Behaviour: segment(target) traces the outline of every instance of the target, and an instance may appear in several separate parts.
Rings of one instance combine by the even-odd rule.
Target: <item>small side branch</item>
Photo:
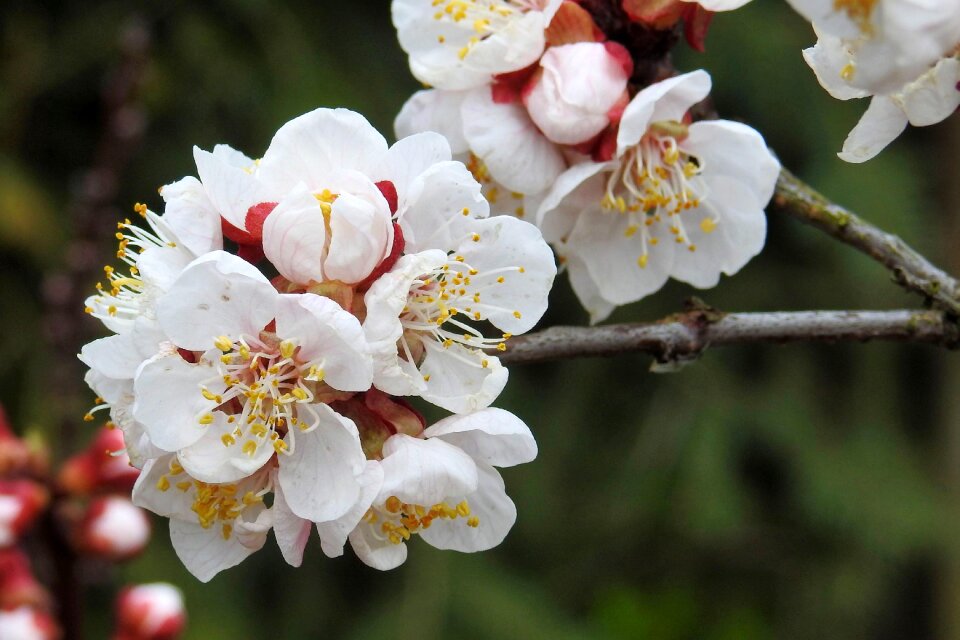
[[[892,271],[895,279],[900,285],[924,296],[938,307],[956,316],[960,316],[960,286],[954,278],[932,264],[898,237],[875,227],[848,210],[833,203],[785,169],[782,169],[770,208],[785,213],[822,230],[845,243],[863,252]]]
[[[960,328],[943,312],[934,310],[854,311],[816,311],[724,314],[711,310],[696,309],[650,323],[635,323],[593,327],[554,327],[535,333],[512,338],[500,360],[505,364],[523,364],[591,356],[610,356],[639,352],[653,355],[659,363],[674,363],[697,358],[708,347],[761,343],[824,342],[864,342],[874,340],[924,343],[951,349],[960,347]]]

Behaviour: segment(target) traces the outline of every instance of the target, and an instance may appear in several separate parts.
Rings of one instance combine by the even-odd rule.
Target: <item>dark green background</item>
[[[440,552],[414,540],[407,565],[386,574],[369,569],[351,555],[329,561],[313,543],[302,569],[288,568],[270,539],[264,550],[203,586],[183,570],[170,548],[162,520],[147,554],[116,571],[85,565],[87,636],[106,637],[114,588],[121,582],[168,580],[184,589],[191,621],[186,638],[596,638],[600,639],[915,638],[960,636],[959,406],[956,400],[960,369],[953,354],[911,345],[744,346],[711,352],[675,374],[654,374],[643,355],[513,368],[509,387],[497,404],[525,418],[541,443],[538,461],[503,473],[520,516],[505,544],[480,556]],[[390,25],[387,2],[39,2],[7,1],[0,6],[0,394],[20,429],[44,433],[60,455],[86,441],[92,428],[78,419],[93,399],[78,386],[52,382],[72,368],[41,333],[45,276],[62,267],[76,229],[68,214],[78,178],[92,162],[101,127],[104,80],[117,65],[120,34],[136,18],[153,40],[139,103],[146,118],[145,137],[123,171],[112,217],[119,220],[138,199],[160,210],[157,186],[195,172],[190,147],[226,142],[257,157],[283,121],[318,106],[343,106],[362,112],[390,138],[392,117],[416,86]],[[867,103],[835,101],[822,91],[799,54],[814,38],[809,26],[778,0],[756,0],[743,10],[716,16],[704,54],[678,53],[680,69],[708,68],[721,114],[754,124],[791,169],[832,197],[901,236],[944,266],[958,270],[958,121],[909,132],[868,165],[844,165],[834,155]],[[917,307],[921,301],[900,291],[877,264],[794,220],[772,216],[766,249],[737,276],[698,296],[727,311]],[[619,310],[611,321],[653,319],[674,311],[693,290],[673,283],[653,297]],[[543,325],[586,321],[561,276]],[[85,339],[105,332],[77,308],[74,319]],[[103,262],[112,262],[113,239],[102,239]]]

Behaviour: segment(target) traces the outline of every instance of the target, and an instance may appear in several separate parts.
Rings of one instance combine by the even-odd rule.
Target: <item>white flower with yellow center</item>
[[[443,89],[465,89],[488,82],[492,76],[522,69],[535,62],[542,54],[545,44],[545,30],[563,0],[393,0],[391,7],[401,46],[410,55],[410,67],[414,76],[423,83]]]
[[[552,254],[536,226],[505,216],[475,220],[465,211],[453,212],[431,237],[409,247],[421,251],[402,256],[392,270],[374,282],[364,297],[366,312],[364,329],[376,362],[374,385],[392,395],[417,395],[454,413],[470,412],[488,406],[505,386],[507,374],[495,354],[506,349],[509,336],[530,330],[546,310],[547,298],[556,270]],[[485,321],[505,332],[488,338],[476,325]]]
[[[290,506],[302,517],[318,522],[338,518],[355,503],[361,490],[357,478],[363,472],[365,459],[355,424],[325,404],[343,393],[369,389],[372,378],[372,363],[359,321],[330,299],[311,294],[279,294],[258,270],[238,257],[222,252],[211,252],[191,263],[157,304],[158,322],[175,349],[145,361],[138,369],[134,383],[133,417],[144,427],[152,443],[164,451],[177,452],[179,462],[193,478],[206,483],[233,483],[275,464]]]
[[[407,553],[405,542],[416,534],[436,548],[468,552],[482,551],[494,547],[502,541],[517,519],[515,506],[505,492],[502,478],[494,467],[507,467],[531,461],[537,456],[537,445],[527,426],[513,415],[500,409],[487,409],[470,414],[446,418],[429,427],[420,439],[400,434],[390,437],[383,446],[383,483],[376,498],[349,536],[351,546],[362,561],[374,568],[387,570],[404,563]],[[328,555],[339,555],[346,537],[329,530],[320,530]]]
[[[559,253],[566,261],[574,289],[595,322],[604,319],[615,306],[635,301],[659,289],[671,277],[704,289],[717,284],[720,273],[735,274],[764,245],[766,222],[763,209],[772,195],[780,166],[756,131],[742,124],[720,120],[686,124],[688,109],[710,93],[710,77],[700,70],[657,83],[640,92],[628,105],[620,124],[615,158],[608,162],[584,162],[568,169],[545,196],[538,212],[538,222],[547,240],[557,243]]]

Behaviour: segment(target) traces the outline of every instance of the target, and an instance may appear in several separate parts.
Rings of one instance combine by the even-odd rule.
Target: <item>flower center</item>
[[[371,526],[377,538],[397,544],[409,539],[411,535],[430,527],[433,521],[437,519],[455,520],[459,518],[465,519],[466,526],[477,528],[481,521],[478,516],[472,514],[468,503],[465,499],[453,507],[445,502],[436,504],[428,508],[422,505],[404,503],[395,496],[390,496],[382,506],[370,507],[362,520]]]
[[[833,0],[833,6],[835,11],[844,11],[851,20],[857,24],[863,34],[868,35],[872,34],[873,28],[870,20],[873,10],[877,3],[877,0]]]
[[[224,539],[229,539],[233,532],[233,523],[247,507],[262,502],[267,489],[256,492],[249,490],[242,492],[236,483],[220,484],[210,484],[196,480],[187,475],[177,460],[174,458],[170,461],[167,473],[161,475],[156,485],[159,491],[166,492],[174,488],[183,493],[193,492],[193,502],[191,509],[197,516],[199,524],[206,530],[219,523],[221,527],[221,533]]]
[[[225,447],[240,446],[243,453],[253,457],[261,447],[268,443],[276,453],[290,453],[283,437],[293,425],[305,432],[314,429],[320,419],[310,405],[315,399],[315,386],[325,377],[321,362],[303,364],[296,359],[297,346],[290,340],[275,340],[267,333],[256,339],[241,338],[235,342],[222,335],[214,341],[214,346],[222,352],[218,365],[218,372],[226,389],[221,393],[214,393],[206,386],[201,386],[201,395],[215,408],[228,414],[227,420],[228,428],[220,438]],[[205,413],[198,418],[199,424],[210,425],[215,421],[212,413]]]
[[[686,135],[686,126],[678,122],[652,123],[648,132],[637,145],[628,150],[608,179],[601,205],[603,209],[615,212],[625,217],[627,224],[623,234],[627,237],[639,236],[642,250],[636,264],[643,269],[648,265],[650,249],[660,243],[659,233],[664,225],[677,244],[685,244],[692,253],[697,247],[691,242],[681,214],[701,205],[706,188],[700,177],[703,169],[701,160],[678,146],[678,137],[682,141]],[[712,233],[720,220],[715,216],[702,219],[699,226],[704,233]]]

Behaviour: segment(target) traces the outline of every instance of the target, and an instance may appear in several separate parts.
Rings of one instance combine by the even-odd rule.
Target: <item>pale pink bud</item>
[[[68,459],[62,466],[58,479],[59,485],[66,491],[73,494],[86,494],[102,491],[113,491],[129,494],[139,474],[139,470],[131,466],[129,458],[126,454],[122,431],[115,428],[103,427],[86,450]]]
[[[48,502],[49,496],[46,490],[35,482],[23,479],[19,480],[6,481],[0,480],[0,547],[5,547],[14,544],[22,533],[31,526]]]
[[[620,116],[618,105],[625,94],[628,79],[632,72],[632,63],[629,55],[621,45],[611,42],[581,42],[573,44],[551,47],[540,60],[541,72],[535,76],[525,91],[524,102],[533,121],[548,139],[558,144],[576,145],[591,140]]]
[[[55,640],[60,637],[59,630],[53,620],[46,614],[40,611],[26,606],[23,606],[9,611],[0,611],[0,638],[7,640]]]
[[[119,595],[116,604],[117,630],[113,640],[175,640],[185,627],[186,615],[181,592],[174,586],[164,583],[154,583],[125,588]]]
[[[106,497],[93,500],[80,524],[77,539],[77,546],[81,551],[113,560],[124,560],[132,557],[142,551],[149,541],[151,529],[149,521],[144,511],[132,504],[129,499],[118,497]]]

